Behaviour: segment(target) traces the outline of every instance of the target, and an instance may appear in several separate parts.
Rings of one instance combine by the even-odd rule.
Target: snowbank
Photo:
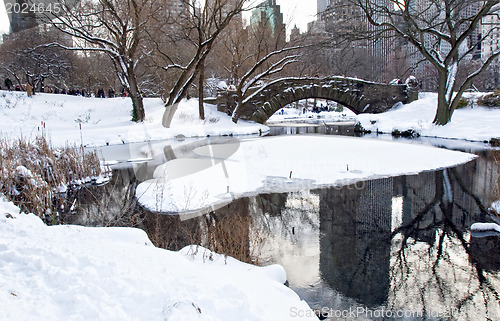
[[[241,196],[270,192],[287,192],[333,185],[342,185],[380,177],[417,173],[422,171],[442,168],[464,163],[476,157],[474,155],[421,145],[390,142],[379,140],[332,136],[301,136],[272,137],[239,141],[235,140],[230,144],[205,146],[194,150],[198,157],[175,159],[157,167],[154,173],[155,178],[141,183],[136,190],[136,195],[142,205],[154,211],[167,212],[192,211],[205,211],[222,206]]]
[[[401,105],[386,112],[381,114],[361,114],[356,117],[363,128],[375,132],[391,133],[395,130],[402,132],[411,129],[423,136],[449,138],[479,141],[488,141],[492,138],[500,137],[500,109],[494,109],[478,106],[473,108],[469,107],[456,110],[453,115],[451,123],[444,126],[437,126],[432,123],[435,116],[437,105],[437,94],[431,93],[425,93],[420,95],[420,99],[407,105]],[[468,94],[469,97],[474,98],[476,95]]]
[[[176,253],[154,247],[142,230],[130,228],[93,228],[77,226],[47,226],[37,217],[32,214],[20,214],[17,207],[0,198],[0,320],[121,320],[169,320],[173,321],[212,320],[300,320],[308,318],[291,317],[291,310],[310,311],[308,305],[282,283],[286,277],[281,266],[255,267],[208,251],[202,248],[188,247]]]
[[[305,114],[302,112],[303,108],[282,108],[268,119],[266,123],[268,125],[281,125],[282,123],[293,122],[299,123],[304,122],[315,122],[322,125],[325,123],[338,122],[345,122],[354,121],[356,116],[353,112],[346,108],[342,112],[330,111],[324,111],[317,113],[307,110]]]
[[[214,105],[206,105],[206,118],[203,122],[198,116],[198,101],[194,99],[181,102],[170,129],[164,128],[161,123],[165,108],[160,98],[146,98],[144,102],[146,111],[146,119],[144,123],[137,124],[130,121],[132,107],[130,98],[88,98],[77,96],[38,93],[32,97],[28,97],[22,92],[14,92],[0,91],[0,116],[3,120],[0,132],[8,137],[31,137],[43,131],[48,133],[53,145],[58,146],[63,146],[67,143],[78,144],[82,143],[86,146],[99,146],[156,140],[168,139],[181,136],[186,137],[200,137],[226,135],[241,135],[266,133],[269,129],[265,126],[251,122],[240,121],[235,125],[226,114],[217,111]]]

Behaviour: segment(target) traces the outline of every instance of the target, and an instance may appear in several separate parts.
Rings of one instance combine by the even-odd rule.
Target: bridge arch
[[[328,77],[326,78],[286,78],[274,81],[263,87],[258,89],[244,100],[239,112],[239,118],[264,123],[277,111],[287,105],[300,100],[314,98],[332,100],[345,106],[357,114],[364,113],[380,113],[386,111],[399,102],[408,103],[418,98],[418,89],[410,84],[397,84],[391,85],[366,81],[352,78],[340,77]],[[218,101],[219,107],[230,109],[232,108],[230,93]]]

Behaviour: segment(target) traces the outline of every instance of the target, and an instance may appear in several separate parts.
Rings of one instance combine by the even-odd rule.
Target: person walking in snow
[[[33,93],[33,88],[28,82],[26,85],[26,89],[27,95],[28,97],[32,97]]]
[[[7,88],[8,91],[11,91],[11,88],[13,84],[11,80],[8,78],[6,78],[4,82],[4,84]]]

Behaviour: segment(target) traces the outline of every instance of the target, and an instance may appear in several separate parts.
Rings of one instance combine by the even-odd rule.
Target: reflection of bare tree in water
[[[499,257],[500,245],[499,238],[471,239],[466,230],[473,220],[486,215],[485,207],[467,186],[472,186],[471,177],[456,169],[435,172],[434,183],[434,197],[429,201],[409,220],[389,234],[392,241],[390,278],[391,284],[388,303],[390,309],[399,310],[421,311],[423,315],[444,317],[448,316],[452,319],[495,319],[499,317],[499,296],[500,280],[499,276],[500,264]],[[433,238],[423,241],[418,238],[423,234],[432,234]]]
[[[332,289],[346,297],[353,299],[362,307],[374,309],[384,308],[419,315],[423,318],[434,319],[494,320],[500,317],[499,297],[500,281],[500,238],[494,237],[477,239],[470,236],[468,229],[475,221],[488,221],[487,209],[500,171],[490,160],[480,159],[467,165],[441,171],[427,172],[416,175],[368,181],[362,189],[350,186],[320,190],[320,269],[323,279]],[[335,303],[334,309],[348,309],[352,304],[347,299],[344,303]]]
[[[279,233],[281,237],[293,241],[300,242],[300,236],[303,229],[317,229],[318,225],[316,211],[317,205],[316,196],[312,195],[309,191],[303,191],[291,193],[281,193],[262,194],[252,198],[255,202],[254,215],[255,219],[259,220],[258,223],[262,232],[272,235]]]
[[[202,245],[213,251],[233,257],[241,261],[251,263],[258,263],[258,254],[260,250],[261,239],[253,227],[254,223],[249,211],[249,198],[244,198],[235,201],[227,206],[205,216],[203,220],[204,230],[204,236]]]
[[[72,224],[79,224],[89,226],[127,226],[142,227],[140,213],[137,212],[137,201],[135,197],[135,191],[137,183],[133,169],[125,169],[113,172],[112,180],[104,186],[98,187],[92,186],[83,188],[77,191],[73,205],[75,215],[69,215],[65,217],[65,223]]]

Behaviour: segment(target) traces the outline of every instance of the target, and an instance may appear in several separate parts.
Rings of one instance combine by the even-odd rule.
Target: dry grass
[[[485,106],[491,108],[496,108],[500,107],[500,91],[496,90],[492,93],[487,95],[485,95],[478,99],[477,103],[482,106]]]
[[[83,148],[69,147],[58,149],[53,148],[44,136],[40,136],[31,141],[23,138],[11,140],[4,138],[0,139],[0,192],[24,211],[34,213],[48,223],[57,223],[58,210],[56,205],[60,203],[61,194],[58,192],[62,189],[71,188],[100,175],[101,171],[100,161],[96,153],[84,153]]]
[[[253,218],[249,215],[244,215],[236,214],[234,215],[227,215],[220,217],[213,215],[206,216],[205,227],[205,238],[202,245],[214,252],[232,257],[246,263],[259,264],[259,257],[264,243],[264,239],[254,227],[254,223]]]
[[[254,227],[254,221],[249,212],[249,206],[248,199],[240,199],[227,206],[209,214],[184,221],[178,216],[174,216],[151,213],[146,213],[142,221],[144,229],[155,246],[171,250],[179,250],[188,245],[200,245],[214,252],[230,256],[247,263],[258,264],[264,240],[258,229]]]

